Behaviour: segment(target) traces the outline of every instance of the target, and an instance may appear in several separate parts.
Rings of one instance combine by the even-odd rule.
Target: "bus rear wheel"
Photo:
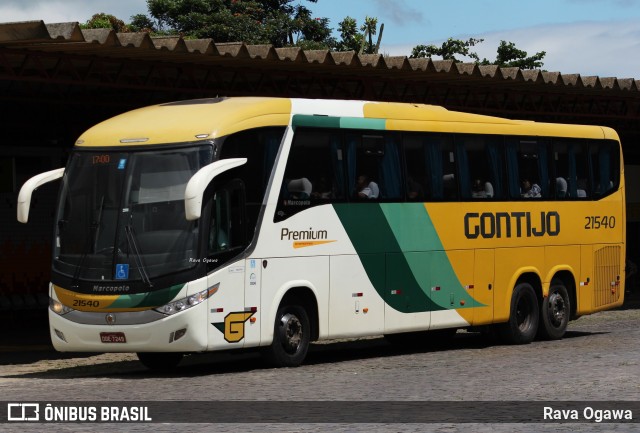
[[[297,367],[304,361],[309,347],[311,332],[309,317],[306,311],[303,307],[296,305],[286,305],[279,308],[275,318],[273,342],[263,353],[265,358],[268,363],[276,367]]]
[[[543,339],[554,340],[562,338],[566,331],[568,325],[570,313],[570,300],[567,289],[562,281],[558,280],[552,280],[548,295],[543,301],[540,314],[541,318],[538,331],[538,335]]]
[[[137,355],[139,360],[144,366],[153,371],[170,371],[176,368],[183,357],[183,354],[178,352],[139,352]]]
[[[509,321],[499,326],[499,333],[503,340],[511,344],[526,344],[532,342],[537,333],[539,321],[539,312],[537,296],[533,288],[529,283],[524,282],[519,284],[514,288],[511,301]]]

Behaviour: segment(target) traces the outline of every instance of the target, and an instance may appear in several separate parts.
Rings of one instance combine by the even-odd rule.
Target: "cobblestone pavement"
[[[187,357],[174,373],[162,375],[146,371],[132,354],[59,354],[40,347],[18,352],[0,347],[0,400],[9,401],[112,400],[117,401],[192,400],[353,401],[472,401],[476,400],[539,401],[589,401],[640,400],[640,308],[599,313],[571,322],[565,339],[549,342],[539,341],[523,346],[505,346],[473,333],[459,332],[452,341],[440,348],[400,350],[390,345],[381,337],[345,342],[334,342],[314,345],[304,366],[291,369],[264,368],[256,354],[204,354]],[[30,426],[36,432],[49,427],[71,431],[120,431],[124,427],[132,431],[173,431],[179,429],[191,431],[403,431],[472,431],[476,432],[547,431],[637,431],[638,424],[588,424],[249,424],[219,424],[215,426],[201,424],[91,425],[65,424]],[[17,425],[0,424],[0,431]]]

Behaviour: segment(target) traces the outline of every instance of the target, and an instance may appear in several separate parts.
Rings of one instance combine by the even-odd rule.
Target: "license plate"
[[[100,334],[101,342],[104,343],[126,343],[126,338],[124,333],[122,332],[101,332]]]

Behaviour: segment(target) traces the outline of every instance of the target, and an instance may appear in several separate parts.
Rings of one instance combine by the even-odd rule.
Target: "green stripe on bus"
[[[340,120],[340,128],[357,129],[382,130],[386,129],[386,119],[363,118],[345,117],[341,117]]]
[[[483,305],[472,299],[458,279],[450,262],[429,216],[423,204],[419,203],[387,204],[361,203],[363,204],[334,204],[335,209],[362,263],[373,286],[389,306],[404,313],[478,307]],[[461,299],[468,300],[463,307],[457,301]],[[457,300],[453,305],[451,299]]]
[[[164,305],[172,301],[184,286],[184,283],[155,291],[150,292],[119,296],[108,308],[132,308],[155,307]]]
[[[411,271],[425,292],[429,293],[432,301],[444,308],[470,308],[484,305],[474,300],[469,301],[470,295],[459,280],[450,262],[428,213],[423,203],[404,203],[400,204],[382,203],[380,206],[397,241],[401,250],[404,254]],[[466,299],[465,306],[458,305],[460,299]],[[451,294],[456,304],[451,306]],[[432,290],[433,287],[440,287],[439,291]]]
[[[293,128],[300,127],[333,128],[337,129],[341,128],[346,129],[357,129],[380,130],[385,130],[386,124],[385,119],[358,118],[354,117],[341,117],[314,115],[302,115],[298,114],[293,116],[292,121]]]
[[[299,127],[306,127],[329,128],[340,128],[340,117],[313,115],[305,115],[295,114],[292,119],[292,125],[294,128]]]
[[[416,280],[415,275],[402,251],[380,206],[376,204],[337,204],[333,205],[349,237],[374,288],[389,306],[403,313],[407,313],[442,310],[447,308],[434,304],[427,293]]]

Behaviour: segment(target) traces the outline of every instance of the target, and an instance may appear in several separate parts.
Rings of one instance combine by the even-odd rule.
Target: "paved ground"
[[[537,342],[523,346],[504,346],[476,334],[459,332],[451,342],[440,348],[400,350],[390,345],[382,338],[314,345],[304,366],[293,369],[273,369],[264,367],[256,355],[205,354],[187,357],[175,373],[168,375],[152,374],[145,370],[132,354],[61,354],[51,351],[47,341],[34,332],[29,339],[6,338],[0,349],[0,400],[9,401],[181,400],[195,401],[248,400],[289,401],[479,401],[496,400],[519,401],[639,401],[640,395],[640,309],[632,302],[624,309],[584,317],[571,323],[565,339],[553,342]],[[637,431],[638,424],[591,424],[427,424],[303,424],[219,424],[215,426],[200,424],[178,425],[152,424],[134,426],[139,430],[173,431],[179,428],[191,431],[426,431],[550,431]],[[44,426],[71,431],[121,431],[122,425],[57,425]],[[17,425],[0,424],[0,431]],[[32,426],[33,431],[42,431],[43,427]],[[283,413],[288,413],[284,402]]]

